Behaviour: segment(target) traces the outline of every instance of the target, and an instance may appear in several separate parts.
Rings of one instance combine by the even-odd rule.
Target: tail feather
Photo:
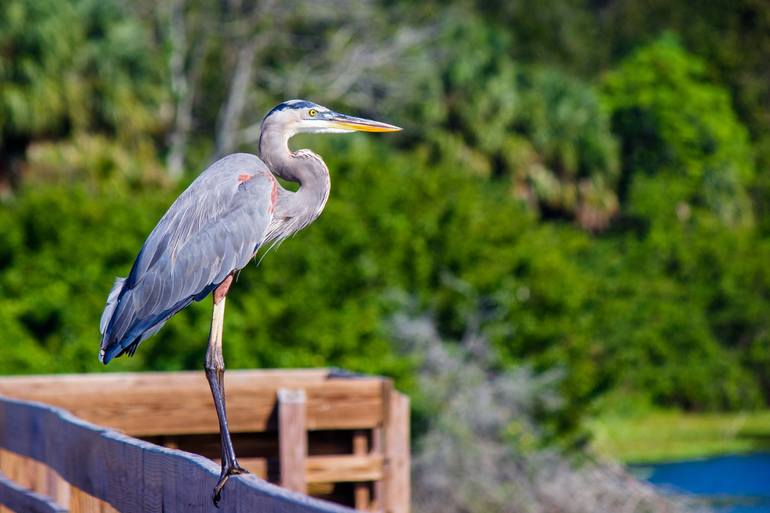
[[[137,289],[123,290],[125,278],[117,278],[108,297],[106,305],[100,321],[101,341],[99,356],[99,361],[106,365],[114,358],[126,354],[132,356],[141,342],[156,333],[171,316],[194,301],[199,301],[208,295],[218,284],[213,283],[206,286],[199,293],[183,298],[164,310],[154,313],[142,315],[138,315],[133,300],[133,295]]]
[[[107,299],[106,305],[100,320],[100,333],[102,336],[102,346],[99,355],[99,360],[106,364],[104,357],[105,357],[104,343],[105,341],[105,333],[118,303],[118,299],[123,288],[126,278],[117,277]]]
[[[106,305],[100,320],[100,332],[103,336],[115,309],[119,295],[122,290],[126,278],[117,277],[107,299]]]

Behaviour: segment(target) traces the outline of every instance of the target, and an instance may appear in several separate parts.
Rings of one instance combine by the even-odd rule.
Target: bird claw
[[[231,476],[248,473],[248,471],[241,467],[237,463],[234,465],[225,467],[223,469],[218,482],[213,491],[212,497],[212,501],[215,507],[219,507],[218,505],[221,499],[221,493],[226,483]]]

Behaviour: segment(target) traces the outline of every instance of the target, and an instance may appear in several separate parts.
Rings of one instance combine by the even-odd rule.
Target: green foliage
[[[434,141],[439,152],[459,155],[463,166],[471,172],[503,182],[515,197],[525,201],[548,217],[574,218],[584,227],[593,230],[605,229],[618,206],[615,191],[618,179],[617,150],[607,113],[601,106],[597,92],[587,84],[556,69],[518,65],[510,59],[511,45],[507,34],[473,15],[446,23],[444,37],[447,42],[446,63],[439,72],[444,92],[436,100],[444,112],[438,127],[431,126],[424,138]]]
[[[700,60],[689,54],[673,39],[667,37],[641,49],[623,61],[620,66],[604,78],[604,96],[611,112],[614,130],[622,135],[624,188],[629,195],[628,210],[647,218],[663,215],[669,217],[682,202],[708,208],[725,222],[739,224],[747,222],[752,217],[746,189],[754,174],[752,157],[746,130],[736,117],[727,90],[709,82],[705,75],[705,66]],[[655,174],[655,183],[648,181],[652,189],[634,184],[636,173]],[[661,187],[666,187],[665,208],[661,208]]]
[[[416,9],[407,3],[350,3],[352,23],[338,30],[339,14],[303,3],[297,10],[275,7],[284,18],[261,18],[258,27],[281,37],[259,39],[241,129],[258,122],[268,98],[307,92],[341,110],[347,101],[359,112],[382,110],[385,119],[408,127],[401,138],[311,138],[292,142],[297,146],[312,145],[332,169],[333,193],[322,218],[242,272],[228,304],[225,351],[229,367],[334,365],[395,376],[404,387],[416,387],[414,355],[400,354],[386,320],[408,308],[433,319],[440,339],[462,341],[472,332],[491,342],[500,370],[526,365],[538,373],[557,369],[565,407],[545,413],[541,428],[574,443],[582,416],[601,396],[627,392],[655,403],[697,409],[756,407],[770,400],[770,273],[769,217],[761,194],[768,175],[753,159],[758,118],[733,109],[736,89],[709,61],[688,51],[692,37],[646,35],[597,45],[604,23],[586,2],[569,0],[544,10],[535,2],[426,2]],[[205,168],[225,104],[241,45],[251,34],[236,10],[220,13],[216,2],[182,2],[188,33],[201,34],[186,47],[167,34],[174,17],[164,11],[154,26],[117,1],[75,0],[68,2],[9,0],[0,5],[0,173],[6,173],[13,157],[23,160],[23,177],[0,205],[0,373],[97,371],[98,319],[114,276],[124,276],[148,232],[179,191],[159,161],[169,150],[163,136],[187,136],[180,162],[195,162],[194,171]],[[184,310],[141,347],[134,359],[117,359],[110,370],[200,368],[211,307],[205,302]],[[413,15],[415,43],[381,49],[388,37],[408,39],[395,25]],[[170,101],[180,110],[186,96],[189,127],[172,126]],[[167,66],[177,57],[182,83],[173,84]],[[357,72],[361,86],[347,86],[337,79]],[[156,13],[155,3],[139,1],[137,11]],[[387,13],[366,31],[370,13]],[[232,25],[234,32],[224,39],[215,31]],[[237,132],[248,140],[253,130]]]
[[[42,139],[50,141],[92,132],[102,133],[118,140],[124,145],[147,144],[157,132],[160,125],[156,110],[163,93],[157,58],[151,55],[146,44],[147,30],[128,14],[122,3],[114,1],[82,0],[60,2],[44,0],[9,0],[0,5],[0,182],[18,180],[17,154],[23,157],[29,142]]]
[[[125,271],[125,264],[135,256],[135,251],[164,208],[169,194],[154,194],[149,191],[138,197],[125,193],[104,193],[95,195],[81,186],[28,188],[16,197],[5,201],[0,212],[0,302],[3,313],[3,332],[11,334],[1,346],[0,372],[52,372],[98,370],[94,349],[98,344],[98,313],[103,305],[103,297],[108,291],[112,276]]]
[[[63,126],[68,106],[68,97],[75,94],[77,74],[70,71],[73,64],[73,54],[78,43],[76,31],[70,29],[78,23],[76,10],[70,2],[61,3],[54,1],[28,2],[4,2],[0,10],[0,81],[0,134],[32,132],[43,133]]]
[[[759,373],[748,364],[746,348],[739,340],[743,337],[753,340],[764,329],[756,316],[749,320],[737,311],[766,308],[761,281],[736,291],[735,279],[744,273],[763,277],[764,259],[756,253],[757,234],[752,227],[752,211],[746,188],[755,175],[747,133],[734,114],[726,91],[706,80],[703,63],[685,51],[669,36],[635,52],[603,78],[604,99],[612,113],[613,126],[623,144],[621,191],[624,218],[617,233],[595,245],[601,249],[599,264],[609,272],[600,283],[603,300],[596,303],[594,327],[609,361],[608,378],[625,389],[646,390],[659,404],[676,404],[695,409],[758,405],[766,391]]]

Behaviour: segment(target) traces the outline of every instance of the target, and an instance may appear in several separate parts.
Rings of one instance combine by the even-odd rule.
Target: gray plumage
[[[204,298],[232,273],[245,267],[262,245],[285,238],[307,226],[320,215],[328,198],[330,183],[328,170],[322,159],[309,150],[289,151],[288,140],[299,132],[340,133],[357,130],[374,131],[392,131],[398,128],[385,124],[342,115],[306,100],[291,100],[278,105],[263,119],[259,146],[261,158],[244,153],[227,156],[211,165],[178,197],[147,238],[127,278],[117,278],[109,295],[100,322],[101,341],[100,360],[105,364],[115,357],[125,353],[132,355],[142,341],[157,332],[170,317],[190,303]],[[288,191],[279,185],[273,175],[301,184],[297,192]]]
[[[153,334],[174,314],[195,300],[203,299],[232,272],[244,268],[264,242],[273,216],[270,200],[277,183],[263,162],[253,154],[234,154],[217,161],[204,171],[175,201],[148,237],[126,279],[118,279],[112,289],[101,321],[103,364],[123,353],[133,354],[139,343]],[[273,239],[283,234],[278,227],[273,227]],[[253,177],[246,180],[238,179],[244,175]]]
[[[312,223],[322,212],[330,191],[329,172],[322,159],[309,150],[289,151],[288,140],[297,133],[342,133],[356,131],[387,132],[401,130],[395,126],[336,113],[324,107],[302,100],[292,100],[281,104],[269,112],[262,122],[259,146],[261,158],[248,154],[236,154],[225,157],[208,167],[174,202],[147,238],[127,277],[116,279],[110,292],[100,322],[101,340],[99,358],[105,365],[115,357],[125,353],[132,355],[140,343],[158,331],[170,317],[192,302],[201,300],[213,291],[214,303],[208,349],[204,365],[219,419],[222,449],[222,473],[212,496],[215,506],[226,482],[231,476],[246,472],[238,464],[230,438],[224,400],[224,361],[222,355],[222,335],[225,301],[234,273],[246,266],[262,246],[285,238]],[[274,176],[300,184],[296,193],[282,188]]]

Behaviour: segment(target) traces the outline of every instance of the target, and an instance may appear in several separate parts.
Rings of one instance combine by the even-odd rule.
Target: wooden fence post
[[[282,388],[277,391],[278,402],[279,445],[280,461],[280,478],[281,486],[290,490],[302,493],[307,493],[306,473],[307,444],[306,413],[306,395],[304,390],[299,390]]]
[[[355,509],[362,511],[371,509],[371,501],[369,484],[365,482],[359,482],[354,485],[354,505]],[[366,456],[369,452],[369,448],[367,432],[363,430],[356,430],[353,435],[353,455]]]
[[[409,513],[410,509],[410,444],[409,440],[410,416],[409,398],[393,390],[389,395],[389,406],[384,431],[385,471],[386,484],[384,492],[384,509],[386,513]]]
[[[376,454],[383,455],[383,478],[373,483],[373,496],[370,505],[370,509],[379,513],[385,512],[385,493],[386,487],[384,481],[387,477],[386,469],[387,465],[385,458],[383,427],[379,427],[372,430],[372,451]]]

